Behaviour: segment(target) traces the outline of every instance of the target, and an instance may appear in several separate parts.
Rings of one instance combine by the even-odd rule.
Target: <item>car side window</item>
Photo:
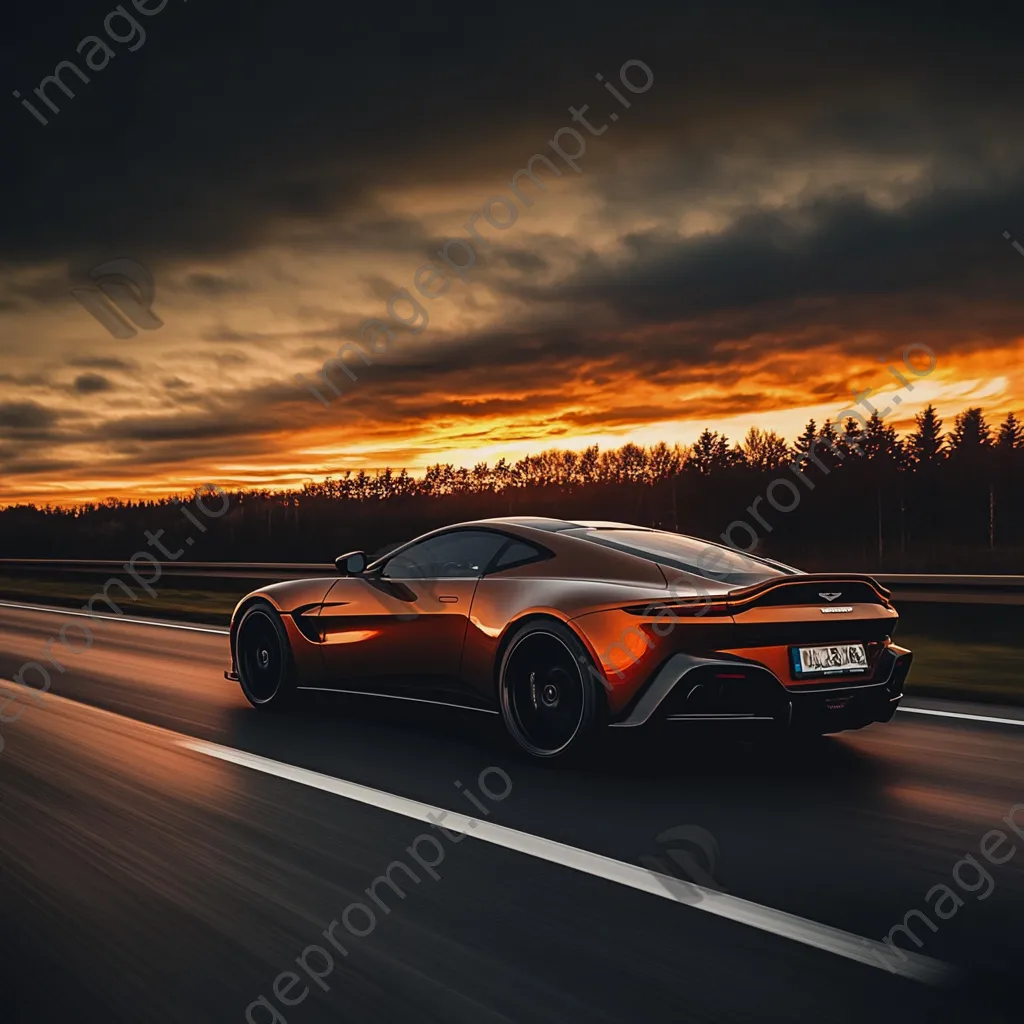
[[[462,530],[436,536],[413,545],[398,553],[386,562],[382,570],[382,577],[393,579],[465,578],[480,577],[497,552],[506,542],[507,538],[501,534],[478,530]]]
[[[510,539],[504,549],[500,551],[496,560],[493,565],[489,567],[489,572],[495,572],[516,567],[540,560],[547,556],[546,552],[527,542],[516,539]]]

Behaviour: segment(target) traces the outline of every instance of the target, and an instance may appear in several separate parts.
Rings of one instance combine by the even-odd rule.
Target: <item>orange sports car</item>
[[[230,625],[231,671],[252,705],[268,709],[289,706],[305,690],[327,690],[462,707],[500,715],[514,742],[535,758],[554,758],[580,751],[607,727],[635,728],[699,722],[821,735],[893,718],[913,655],[891,641],[898,618],[886,589],[866,574],[806,574],[783,564],[694,537],[617,523],[512,517],[459,524],[426,534],[371,562],[359,550],[337,558],[338,577],[281,582],[252,592],[237,605]]]

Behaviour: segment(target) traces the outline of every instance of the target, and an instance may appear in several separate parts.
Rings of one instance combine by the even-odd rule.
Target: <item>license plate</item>
[[[793,671],[796,676],[843,674],[850,674],[866,672],[868,668],[864,644],[841,644],[839,645],[792,648]]]

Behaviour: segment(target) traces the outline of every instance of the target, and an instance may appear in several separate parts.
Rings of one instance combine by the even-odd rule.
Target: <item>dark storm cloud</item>
[[[248,435],[270,434],[287,426],[291,415],[298,414],[297,422],[301,425],[303,414],[313,423],[313,418],[307,410],[310,404],[298,389],[289,384],[271,383],[252,387],[243,391],[225,389],[219,394],[202,396],[205,408],[189,413],[174,412],[167,415],[133,415],[107,421],[97,429],[97,440],[116,442],[142,442],[146,443],[206,441],[215,443],[219,437],[235,439]]]
[[[82,374],[75,378],[73,385],[73,390],[80,394],[94,394],[108,391],[113,388],[112,382],[106,377],[100,374],[90,372]]]
[[[9,308],[14,310],[25,308],[26,304],[18,301],[18,299],[30,299],[34,304],[51,305],[67,301],[69,287],[72,282],[72,276],[59,273],[48,272],[44,275],[36,276],[31,281],[18,281],[8,280],[3,283],[3,287],[17,298],[10,301]],[[73,282],[82,285],[87,279],[85,275],[81,275],[81,279]],[[19,262],[19,256],[11,254],[12,263]],[[33,257],[27,253],[24,262],[32,262]]]
[[[59,414],[32,401],[26,402],[0,402],[0,428],[10,431],[17,431],[36,430],[49,427],[56,423],[59,418]]]
[[[377,276],[363,278],[366,289],[368,295],[373,298],[385,302],[395,294],[399,287],[388,279]]]
[[[222,343],[241,343],[256,342],[267,340],[267,336],[257,332],[241,332],[227,326],[220,326],[203,332],[199,335],[203,341]]]
[[[0,376],[0,383],[14,384],[19,386],[38,387],[49,387],[49,379],[47,375],[39,373],[19,374],[2,373]]]
[[[481,417],[505,414],[537,414],[563,408],[571,387],[597,387],[617,381],[619,389],[636,375],[674,385],[702,379],[724,380],[721,368],[711,368],[714,346],[700,338],[673,337],[670,344],[625,343],[620,334],[600,331],[596,323],[601,314],[596,309],[592,325],[570,316],[564,324],[474,333],[428,345],[418,338],[397,343],[387,357],[365,367],[354,361],[357,380],[351,383],[338,371],[334,372],[345,393],[327,413],[313,403],[297,409],[310,425],[323,425],[325,415],[346,423],[362,421],[369,426],[396,426],[451,415]],[[284,387],[250,392],[243,403],[257,402],[264,411],[265,424],[275,403],[308,393]],[[744,366],[738,364],[733,371],[738,380]]]
[[[138,363],[124,358],[111,356],[76,356],[65,357],[64,363],[69,367],[85,369],[129,372],[138,369]]]
[[[922,325],[934,318],[935,309],[960,302],[958,313],[978,329],[980,316],[991,318],[985,329],[989,339],[1017,337],[1024,308],[1020,266],[995,229],[1024,190],[1024,181],[998,191],[944,192],[906,203],[896,211],[881,210],[855,194],[769,212],[753,209],[721,233],[682,238],[658,230],[628,235],[623,239],[628,255],[607,261],[591,254],[578,274],[557,286],[531,286],[512,281],[503,285],[506,292],[533,303],[560,302],[582,310],[602,307],[624,325],[696,322],[706,343],[741,336],[736,323],[707,324],[708,315],[756,310],[756,318],[744,330],[783,334],[788,351],[817,347],[823,341],[821,327],[801,338],[793,334],[799,327],[838,321],[846,329],[873,315],[893,296],[916,302]]]
[[[518,250],[504,253],[503,258],[510,267],[525,274],[532,274],[547,269],[549,265],[547,260],[533,252]]]
[[[565,123],[568,105],[590,104],[593,123],[603,122],[614,103],[593,78],[637,57],[653,67],[656,86],[605,134],[589,139],[582,177],[564,176],[592,206],[571,238],[545,235],[544,208],[538,202],[527,243],[509,233],[482,256],[477,279],[521,302],[499,329],[398,338],[327,411],[290,380],[233,386],[228,370],[295,349],[296,371],[314,372],[341,340],[358,337],[358,321],[283,333],[236,328],[216,317],[193,335],[207,374],[190,392],[169,362],[153,375],[154,407],[102,423],[73,417],[103,403],[80,401],[63,416],[28,400],[0,403],[0,429],[26,449],[7,466],[61,466],[43,447],[55,443],[107,446],[109,461],[138,479],[138,467],[280,453],[280,436],[337,423],[339,440],[419,429],[434,418],[458,419],[465,436],[486,436],[485,416],[524,418],[506,428],[505,441],[568,425],[608,426],[702,413],[649,390],[613,409],[596,402],[566,413],[574,387],[613,396],[633,382],[673,389],[695,385],[732,389],[714,408],[718,416],[760,407],[767,399],[743,382],[756,359],[781,379],[790,373],[782,358],[843,346],[848,353],[867,352],[880,328],[913,338],[941,327],[939,344],[968,348],[1019,334],[1024,263],[1000,235],[1005,228],[1024,238],[1024,144],[1018,142],[1023,96],[1018,34],[1004,10],[977,3],[958,11],[932,4],[522,4],[506,9],[459,2],[353,6],[302,0],[287,5],[171,3],[146,25],[149,44],[112,62],[42,127],[9,96],[14,87],[27,94],[101,22],[110,5],[56,0],[9,11],[4,40],[8,119],[0,177],[8,202],[0,252],[9,279],[3,302],[67,303],[69,282],[87,283],[89,267],[118,254],[146,262],[161,288],[167,266],[200,257],[205,265],[263,246],[289,256],[382,253],[409,258],[409,275],[444,242],[433,219],[391,214],[382,195],[443,185],[453,230]],[[777,197],[776,172],[808,170],[825,158],[847,168],[834,187]],[[907,187],[888,205],[872,197],[857,167],[873,161],[906,161]],[[717,195],[729,198],[727,228],[685,238],[674,233],[681,215]],[[111,383],[103,374],[137,370],[129,358],[84,355],[66,359],[93,394]],[[212,271],[174,277],[204,303],[248,288],[243,278]],[[411,277],[365,272],[371,295],[385,301]],[[306,282],[282,268],[266,272],[295,296]],[[46,385],[45,376],[11,372],[1,382]],[[827,398],[830,387],[814,379],[808,392]],[[452,301],[479,302],[470,288]],[[12,345],[32,354],[33,338]]]
[[[1003,125],[1010,138],[1020,86],[1005,69],[1019,59],[1005,11],[976,4],[962,14],[932,5],[834,4],[629,5],[525,4],[486,11],[470,3],[339,6],[322,0],[299,0],[285,9],[226,0],[214,6],[172,4],[147,23],[148,45],[82,84],[45,128],[9,97],[7,144],[21,159],[3,162],[4,194],[19,197],[9,208],[1,253],[14,263],[118,250],[154,265],[175,255],[230,253],[250,247],[284,222],[311,220],[364,203],[367,190],[382,185],[477,181],[482,174],[508,175],[510,153],[529,155],[566,119],[566,106],[588,102],[608,110],[594,72],[612,73],[626,58],[642,58],[655,69],[658,83],[643,119],[607,135],[603,160],[647,137],[675,138],[685,153],[691,128],[713,120],[726,132],[751,117],[806,102],[809,94],[848,100],[849,111],[802,139],[779,137],[773,145],[797,153],[821,133],[853,135],[876,147],[898,145],[915,105],[942,100],[950,119],[983,103],[990,138]],[[27,93],[63,59],[74,57],[74,45],[107,9],[58,1],[13,11],[5,35],[7,85]],[[381,238],[398,244],[417,227],[381,217]],[[885,89],[908,98],[887,115]]]
[[[341,338],[349,334],[357,334],[360,321],[354,319],[350,324],[301,331],[279,332],[238,331],[229,326],[223,325],[203,331],[199,336],[203,341],[219,343],[233,343],[263,344],[298,339]]]
[[[182,467],[193,461],[222,457],[228,444],[233,458],[255,458],[278,452],[278,432],[313,421],[309,403],[293,388],[276,384],[256,386],[243,392],[225,390],[215,401],[208,396],[195,396],[193,403],[198,408],[188,409],[189,396],[172,390],[176,404],[171,412],[127,416],[81,430],[79,440],[102,444],[108,454],[103,463],[105,471],[112,472],[137,467],[141,462],[150,467]]]
[[[250,290],[250,286],[246,282],[224,275],[205,273],[194,273],[187,276],[185,283],[188,289],[197,293],[209,296],[219,296],[243,293]]]
[[[24,459],[14,456],[7,458],[0,452],[0,470],[6,475],[12,477],[18,475],[29,476],[35,474],[61,474],[80,468],[80,464],[72,460],[50,459]]]
[[[231,350],[219,352],[206,349],[188,349],[175,351],[169,354],[171,358],[181,363],[190,365],[199,362],[211,363],[219,367],[240,367],[248,365],[253,362],[252,356],[243,350]],[[209,374],[209,369],[203,369],[203,374]]]

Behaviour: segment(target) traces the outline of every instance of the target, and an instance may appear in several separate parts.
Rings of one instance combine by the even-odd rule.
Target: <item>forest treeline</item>
[[[16,505],[0,510],[0,557],[121,559],[146,546],[145,531],[165,530],[166,547],[193,533],[197,540],[183,558],[210,561],[328,561],[346,549],[363,549],[372,554],[434,528],[464,520],[511,515],[616,520],[718,538],[735,522],[746,521],[752,530],[734,528],[731,539],[747,548],[756,534],[757,551],[811,569],[1013,572],[1024,571],[1024,532],[1021,522],[1024,427],[1014,414],[991,426],[981,408],[964,409],[948,430],[931,406],[917,416],[915,429],[903,438],[875,414],[864,424],[852,419],[841,425],[811,421],[791,444],[774,432],[752,428],[738,444],[707,428],[692,446],[626,444],[617,449],[549,450],[512,462],[481,463],[469,469],[440,463],[415,476],[404,469],[350,472],[293,490],[245,490],[228,493],[227,511],[209,522],[203,536],[190,526],[175,498],[135,501],[117,499],[71,507]]]

